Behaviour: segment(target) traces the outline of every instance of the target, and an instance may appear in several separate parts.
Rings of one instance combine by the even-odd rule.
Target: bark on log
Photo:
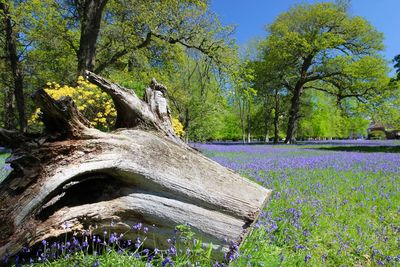
[[[79,113],[70,97],[55,101],[43,90],[38,90],[34,98],[43,112],[42,118],[47,130],[40,136],[28,136],[5,130],[0,130],[0,144],[12,147],[12,155],[9,160],[14,170],[0,185],[0,258],[7,253],[13,255],[25,245],[33,246],[44,239],[61,237],[65,232],[65,221],[70,225],[69,231],[81,230],[97,224],[99,230],[112,227],[111,220],[119,230],[129,230],[134,223],[140,222],[148,226],[157,225],[155,236],[156,244],[161,247],[166,246],[166,239],[177,224],[189,223],[205,242],[212,242],[218,255],[227,250],[226,239],[240,244],[267,201],[271,191],[248,180],[208,159],[189,147],[174,134],[165,97],[165,88],[154,80],[146,91],[145,100],[140,100],[132,91],[112,83],[88,71],[87,78],[113,97],[118,114],[117,125],[118,129],[110,133],[105,133],[90,127],[88,121]],[[152,247],[154,239],[148,237],[146,245]]]

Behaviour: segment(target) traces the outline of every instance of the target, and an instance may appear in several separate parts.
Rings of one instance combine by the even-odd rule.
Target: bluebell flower
[[[176,254],[176,248],[173,246],[171,246],[168,251],[169,253],[170,254],[175,256]]]
[[[12,171],[13,169],[10,164],[7,164],[7,163],[3,166],[3,170],[8,171]]]
[[[311,255],[309,253],[305,256],[304,261],[306,263],[311,259]]]
[[[140,231],[142,227],[142,223],[138,223],[136,224],[132,227],[134,231],[135,230]]]
[[[168,257],[166,257],[162,262],[162,267],[169,266],[173,266],[173,261]]]

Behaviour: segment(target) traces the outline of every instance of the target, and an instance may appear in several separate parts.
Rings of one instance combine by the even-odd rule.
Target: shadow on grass
[[[359,152],[372,153],[378,152],[391,153],[400,153],[400,146],[333,146],[331,147],[320,147],[315,149],[334,151]]]

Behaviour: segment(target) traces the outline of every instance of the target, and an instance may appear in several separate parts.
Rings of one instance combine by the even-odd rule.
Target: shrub
[[[83,77],[79,77],[77,83],[76,87],[65,85],[62,86],[54,82],[49,82],[46,84],[45,91],[53,98],[57,100],[64,96],[68,96],[72,98],[77,106],[78,110],[89,120],[92,126],[101,130],[110,130],[115,120],[117,114],[112,100],[110,96],[95,85],[88,82]],[[34,128],[40,126],[39,120],[41,112],[38,107],[29,120],[29,125]]]
[[[182,136],[186,133],[184,132],[182,123],[176,118],[172,118],[172,125],[174,130],[177,135],[181,137]]]

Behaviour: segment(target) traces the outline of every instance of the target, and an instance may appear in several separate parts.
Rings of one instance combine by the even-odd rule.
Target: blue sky
[[[309,2],[308,3],[322,2],[317,0],[249,0],[245,1],[241,0],[212,0],[211,9],[216,12],[224,24],[233,24],[237,25],[235,36],[239,45],[243,45],[252,39],[266,36],[265,25],[273,22],[278,15],[297,3]],[[389,60],[393,59],[395,55],[400,54],[400,0],[352,0],[350,14],[361,16],[365,18],[380,31],[384,33],[385,39],[384,43],[386,48],[384,52],[385,57]]]

